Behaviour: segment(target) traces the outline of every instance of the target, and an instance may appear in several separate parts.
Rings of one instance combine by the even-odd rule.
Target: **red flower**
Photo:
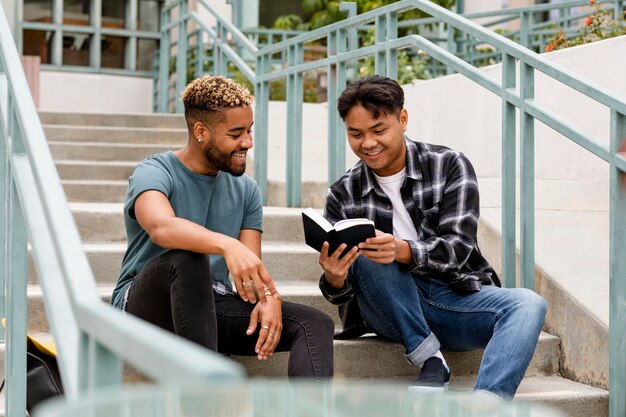
[[[555,46],[553,43],[550,43],[546,45],[545,50],[547,52],[549,52],[553,50]]]
[[[589,0],[589,4],[593,6],[595,4],[595,0]]]
[[[587,18],[585,22],[585,26],[590,26],[592,24],[592,20],[591,16]]]

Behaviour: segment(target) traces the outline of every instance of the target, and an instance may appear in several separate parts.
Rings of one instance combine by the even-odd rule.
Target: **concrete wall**
[[[230,21],[232,16],[231,15],[231,6],[226,3],[226,0],[212,0],[208,2],[211,7],[217,12]],[[198,11],[203,21],[206,22],[209,27],[213,27],[216,22],[212,15],[205,11]],[[194,5],[194,2],[190,2],[190,9],[194,10],[198,10],[197,5]]]
[[[104,113],[151,113],[153,100],[153,82],[151,78],[132,77],[111,75],[75,73],[68,72],[42,71],[40,75],[40,105],[39,110],[46,111],[75,112]]]
[[[406,86],[406,106],[409,112],[409,123],[407,134],[415,140],[443,144],[462,151],[472,160],[480,177],[500,177],[501,165],[501,99],[460,74],[432,80],[419,82]],[[626,36],[544,54],[547,59],[605,89],[626,98],[626,79],[620,68],[626,68]],[[536,122],[536,170],[538,178],[559,179],[606,178],[608,174],[608,165],[539,122]],[[536,102],[560,116],[571,125],[592,136],[601,144],[609,145],[609,113],[604,106],[599,105],[569,88],[560,85],[541,73],[536,73]],[[501,65],[496,65],[482,70],[486,75],[495,80],[501,80]]]
[[[326,103],[319,104],[303,103],[302,157],[302,180],[306,182],[314,181],[327,182],[327,154],[328,144],[327,127],[327,119],[328,107]],[[286,102],[271,102],[269,110],[269,134],[268,153],[270,160],[268,168],[268,181],[284,181],[286,169],[286,133],[287,111]],[[359,160],[354,155],[345,141],[346,147],[346,168],[351,166]],[[345,133],[341,132],[343,140]]]

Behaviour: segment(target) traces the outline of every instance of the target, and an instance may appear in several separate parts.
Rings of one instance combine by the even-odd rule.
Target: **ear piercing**
[[[200,144],[202,141],[201,137],[198,137],[197,139]]]

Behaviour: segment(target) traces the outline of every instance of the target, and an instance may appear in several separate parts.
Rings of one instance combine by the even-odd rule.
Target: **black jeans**
[[[258,336],[260,325],[254,335],[247,336],[246,332],[254,305],[243,301],[236,295],[223,295],[213,291],[209,262],[206,255],[180,250],[171,250],[148,263],[134,279],[128,295],[126,311],[158,326],[215,351],[223,353],[247,356],[257,356],[254,349]],[[282,311],[283,327],[281,337],[275,352],[289,351],[288,377],[328,378],[333,376],[333,343],[334,323],[325,313],[308,306],[283,301]]]

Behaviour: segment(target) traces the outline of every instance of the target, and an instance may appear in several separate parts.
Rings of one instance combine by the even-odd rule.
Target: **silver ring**
[[[244,282],[243,285],[245,287],[249,287],[253,285],[253,281],[251,280]]]

